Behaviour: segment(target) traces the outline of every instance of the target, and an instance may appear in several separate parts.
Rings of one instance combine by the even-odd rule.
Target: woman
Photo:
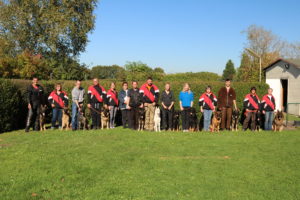
[[[59,122],[59,128],[62,128],[62,121],[63,109],[68,107],[68,97],[66,93],[67,92],[62,91],[62,87],[61,84],[56,84],[55,89],[56,90],[52,91],[48,98],[49,103],[51,106],[53,110],[52,117],[52,122],[51,129],[54,129],[57,121]]]
[[[215,95],[211,92],[211,87],[209,86],[207,86],[205,92],[200,96],[199,101],[200,110],[203,114],[204,118],[203,125],[203,130],[205,131],[209,131],[209,127],[211,122],[212,113],[216,110],[215,109],[217,103],[217,99]]]
[[[107,93],[108,103],[109,110],[110,116],[110,128],[115,128],[115,120],[118,107],[119,102],[118,99],[118,94],[115,88],[115,84],[113,81],[110,86],[110,88]]]
[[[168,83],[165,84],[165,89],[162,93],[161,95],[162,113],[162,126],[164,130],[170,130],[172,127],[172,115],[174,108],[174,104],[175,102],[173,93],[170,89],[170,84]]]
[[[190,89],[190,87],[188,83],[185,83],[183,87],[183,89],[180,93],[179,98],[180,102],[180,108],[182,112],[182,126],[183,132],[188,132],[189,126],[189,112],[191,108],[193,105],[194,96]]]

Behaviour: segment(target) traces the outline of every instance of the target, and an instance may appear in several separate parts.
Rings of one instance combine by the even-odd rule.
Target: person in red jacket
[[[248,128],[249,124],[250,120],[251,122],[251,130],[253,131],[255,130],[256,122],[256,115],[257,113],[260,109],[260,100],[256,93],[256,88],[254,87],[252,87],[249,94],[246,95],[244,101],[244,107],[246,112],[245,113],[246,117],[243,123],[243,129],[244,131]]]
[[[99,129],[100,127],[100,125],[101,115],[100,115],[102,107],[103,105],[107,110],[107,94],[105,89],[99,84],[99,80],[96,78],[94,78],[93,81],[93,85],[88,88],[88,105],[87,105],[91,110],[92,119],[92,123],[93,129]]]
[[[154,129],[154,118],[155,106],[157,105],[159,98],[159,88],[152,83],[152,78],[150,77],[148,77],[147,81],[148,82],[141,86],[140,91],[145,110],[145,129],[151,131]]]
[[[215,110],[215,108],[217,104],[217,99],[215,95],[211,92],[211,86],[207,86],[207,87],[204,93],[200,96],[199,101],[200,110],[203,114],[204,118],[203,125],[203,130],[205,131],[209,131],[209,126],[210,128],[212,114]]]
[[[55,89],[55,90],[51,92],[48,98],[49,103],[51,106],[53,110],[52,117],[52,122],[51,129],[54,129],[57,121],[59,122],[59,128],[63,127],[62,126],[62,119],[63,109],[68,107],[68,97],[66,92],[62,90],[62,85],[60,84],[56,84]]]
[[[110,86],[110,88],[107,93],[108,103],[109,110],[110,114],[110,128],[115,128],[115,120],[118,107],[119,102],[118,99],[118,93],[115,88],[115,84],[113,81]]]
[[[275,100],[274,96],[272,95],[273,91],[273,89],[271,88],[268,89],[268,94],[264,95],[261,102],[261,106],[263,111],[264,116],[265,114],[265,118],[264,129],[267,130],[272,130],[272,125],[274,117],[274,111],[276,107]]]

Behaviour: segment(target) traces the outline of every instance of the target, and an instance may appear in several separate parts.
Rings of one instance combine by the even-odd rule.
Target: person
[[[119,102],[118,99],[118,94],[115,88],[115,84],[113,81],[110,86],[110,88],[107,93],[108,105],[110,116],[110,128],[115,128],[115,120],[118,107]]]
[[[153,81],[151,77],[148,77],[147,82],[143,85],[141,86],[140,91],[143,97],[143,102],[145,110],[145,129],[149,131],[153,131],[154,129],[154,118],[155,106],[157,105],[159,98],[159,90],[157,86],[156,86],[152,83]]]
[[[129,117],[128,100],[128,84],[127,82],[123,82],[122,84],[122,88],[119,93],[118,97],[119,103],[119,108],[121,111],[122,118],[122,122],[123,128],[127,128],[129,123]]]
[[[82,112],[81,111],[83,108],[83,104],[85,92],[84,88],[81,87],[81,81],[79,80],[78,79],[75,83],[75,87],[73,88],[71,93],[72,95],[72,130],[77,130],[78,126],[78,112]]]
[[[165,85],[165,89],[162,93],[161,96],[162,112],[162,129],[167,130],[172,128],[172,112],[173,114],[175,100],[173,92],[171,90],[170,83],[166,83]]]
[[[255,130],[256,122],[256,114],[260,107],[260,102],[259,98],[256,93],[256,89],[257,88],[253,87],[250,89],[250,93],[246,95],[244,101],[244,105],[245,113],[246,117],[243,123],[243,128],[244,132],[249,127],[249,123],[251,120],[251,130],[253,131]]]
[[[192,106],[193,108],[194,95],[193,93],[190,89],[190,87],[188,83],[185,83],[182,90],[179,95],[179,100],[180,108],[182,115],[182,126],[183,132],[188,132],[190,122],[189,117],[189,112],[191,108]]]
[[[204,118],[203,125],[203,130],[205,131],[209,131],[209,129],[211,122],[212,113],[215,112],[215,108],[217,104],[217,99],[215,95],[211,92],[211,86],[207,86],[205,92],[200,96],[199,101],[200,110],[203,114]]]
[[[93,129],[98,129],[100,128],[101,112],[103,106],[106,110],[107,108],[107,94],[105,89],[99,83],[99,82],[98,78],[94,78],[93,81],[93,85],[91,85],[88,89],[88,103],[87,105],[90,110],[91,110],[92,121],[92,125]]]
[[[59,124],[59,128],[62,128],[62,121],[63,109],[68,107],[68,97],[66,92],[62,90],[62,85],[58,83],[55,87],[55,90],[51,92],[48,98],[49,104],[51,105],[52,109],[52,114],[51,129],[54,129],[56,125],[57,120]]]
[[[230,79],[226,79],[225,83],[225,87],[223,87],[219,90],[218,95],[217,102],[218,100],[218,107],[220,111],[221,109],[222,117],[221,122],[221,126],[220,130],[224,130],[225,128],[228,130],[230,130],[232,117],[232,112],[233,106],[235,110],[237,110],[236,99],[236,95],[235,91],[231,86],[231,81]]]
[[[274,117],[274,111],[276,107],[275,99],[273,95],[272,96],[273,90],[272,88],[269,88],[267,94],[263,96],[261,103],[261,109],[264,115],[265,115],[265,119],[264,128],[266,130],[272,130],[272,125]]]
[[[128,103],[127,107],[130,111],[129,112],[129,128],[136,130],[138,129],[138,110],[139,108],[143,108],[143,105],[142,96],[138,87],[138,85],[137,81],[133,81],[132,84],[132,90],[131,88],[128,92]]]
[[[29,132],[30,127],[33,125],[34,125],[33,129],[36,131],[40,130],[39,129],[39,123],[40,107],[45,104],[44,97],[44,90],[42,86],[38,84],[38,78],[36,77],[35,76],[32,80],[32,84],[30,84],[27,88],[27,101],[28,113],[27,117],[26,124],[25,132]]]

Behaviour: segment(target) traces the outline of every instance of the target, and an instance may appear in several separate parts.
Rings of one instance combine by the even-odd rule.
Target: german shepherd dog
[[[196,109],[192,107],[191,109],[190,107],[189,114],[189,130],[190,132],[194,132],[198,130],[198,121],[197,116]]]
[[[46,121],[46,116],[45,112],[46,114],[47,105],[41,105],[40,108],[39,119],[40,131],[42,131],[46,130],[46,125],[45,127]]]
[[[139,108],[138,111],[138,131],[142,131],[144,130],[145,122],[145,109],[143,108]]]
[[[172,131],[179,131],[180,125],[180,111],[175,110],[173,111],[172,120]]]
[[[234,110],[232,114],[232,119],[231,130],[234,131],[238,131],[238,127],[240,115],[240,111],[237,109],[238,110]]]
[[[257,111],[256,116],[255,130],[257,131],[261,131],[261,130],[263,126],[263,115],[261,111]]]
[[[64,108],[63,110],[62,121],[62,125],[61,130],[65,129],[68,130],[70,129],[70,115],[69,110],[68,108]]]
[[[84,111],[80,110],[78,113],[77,117],[78,123],[78,130],[84,129],[82,130],[87,130],[89,129],[88,125],[88,121],[86,117],[85,118],[85,114]]]
[[[101,110],[101,129],[107,128],[108,129],[110,128],[109,123],[110,118],[109,109],[103,108]]]
[[[219,132],[220,128],[221,121],[222,115],[221,111],[218,110],[216,111],[215,112],[212,119],[211,126],[210,125],[211,132]]]
[[[281,132],[283,129],[283,125],[284,115],[282,111],[277,110],[273,123],[273,131],[277,132],[275,131],[277,131]]]

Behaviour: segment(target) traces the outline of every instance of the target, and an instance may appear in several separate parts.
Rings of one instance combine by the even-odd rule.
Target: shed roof
[[[300,69],[300,59],[284,59],[280,58],[278,59],[274,62],[269,65],[265,68],[264,67],[264,71],[265,71],[269,68],[273,66],[277,63],[281,61],[283,61],[296,67],[296,68]]]

